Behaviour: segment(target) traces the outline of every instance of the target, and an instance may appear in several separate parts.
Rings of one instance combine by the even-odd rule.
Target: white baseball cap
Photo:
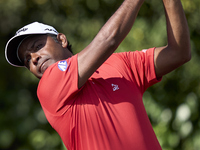
[[[5,50],[5,55],[6,59],[8,62],[10,64],[17,67],[23,67],[24,65],[21,61],[18,56],[18,50],[19,46],[25,38],[31,35],[38,34],[52,34],[57,35],[58,33],[54,27],[37,22],[33,22],[33,23],[27,25],[23,27],[17,31],[14,37],[13,37],[7,42]]]

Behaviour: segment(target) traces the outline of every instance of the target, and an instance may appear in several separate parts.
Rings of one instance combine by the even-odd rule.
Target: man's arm
[[[101,29],[92,42],[84,49],[78,54],[78,73],[79,75],[78,84],[79,89],[88,79],[112,53],[116,50],[118,46],[126,36],[129,32],[135,20],[139,10],[144,1],[145,0],[125,0],[122,4]]]
[[[163,2],[165,9],[167,26],[168,46],[157,48],[156,47],[154,55],[155,69],[157,77],[161,77],[166,74],[185,63],[191,59],[190,38],[189,31],[185,15],[183,10],[182,5],[180,0],[163,0]]]

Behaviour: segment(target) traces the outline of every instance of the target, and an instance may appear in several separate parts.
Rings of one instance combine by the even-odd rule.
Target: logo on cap
[[[56,33],[58,33],[56,30],[48,28],[46,28],[45,31],[47,30],[48,31],[52,31]]]
[[[28,30],[28,28],[23,28],[19,30],[16,32],[16,35],[20,33],[21,32],[26,32],[24,31]]]
[[[60,61],[58,64],[58,68],[62,71],[66,71],[68,66],[67,61],[65,59],[64,61]]]

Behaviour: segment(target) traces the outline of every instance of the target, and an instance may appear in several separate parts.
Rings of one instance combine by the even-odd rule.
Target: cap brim
[[[28,36],[29,35],[22,35],[20,36],[14,37],[7,42],[9,43],[7,43],[5,52],[6,58],[9,63],[14,66],[21,67],[22,67],[25,65],[18,59],[17,54],[17,49],[19,44],[24,38]]]

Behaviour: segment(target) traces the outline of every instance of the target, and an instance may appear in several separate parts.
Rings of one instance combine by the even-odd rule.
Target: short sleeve
[[[41,104],[42,107],[47,111],[52,114],[56,114],[59,115],[65,113],[69,107],[70,107],[73,102],[73,98],[75,94],[78,90],[78,73],[77,54],[66,60],[60,61],[50,66],[45,72],[39,83],[37,91],[37,95]]]
[[[147,49],[140,51],[128,52],[127,56],[130,62],[131,68],[135,79],[137,84],[139,87],[142,93],[144,93],[147,88],[160,81],[162,79],[157,79],[155,71],[154,58],[154,52],[155,48],[149,48],[151,49]]]

